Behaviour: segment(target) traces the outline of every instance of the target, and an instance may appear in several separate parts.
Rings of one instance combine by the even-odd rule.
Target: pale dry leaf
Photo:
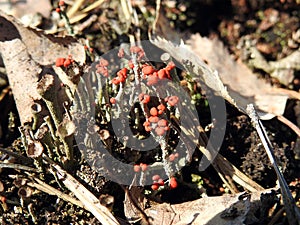
[[[289,94],[283,93],[262,80],[258,79],[256,75],[251,72],[244,63],[234,61],[221,42],[217,39],[211,40],[207,38],[203,38],[198,34],[191,36],[186,45],[182,43],[180,45],[176,45],[166,40],[159,37],[151,41],[157,46],[170,53],[177,61],[182,62],[185,60],[189,60],[194,67],[192,68],[186,68],[188,72],[194,74],[194,79],[199,80],[203,86],[205,85],[214,90],[214,93],[222,97],[242,111],[245,111],[247,104],[253,103],[258,107],[258,112],[262,119],[270,119],[277,115],[282,115],[284,111],[286,102]],[[202,60],[207,61],[206,65]]]
[[[33,103],[33,99],[39,99],[40,97],[37,92],[36,88],[38,77],[42,69],[38,64],[30,60],[30,56],[26,50],[26,46],[22,42],[20,39],[12,39],[14,40],[7,41],[3,49],[3,42],[0,42],[0,51],[2,55],[5,64],[6,70],[10,85],[14,94],[14,98],[16,102],[17,109],[18,109],[21,122],[24,123],[30,121],[32,116],[30,107]],[[1,17],[0,19],[0,25],[1,23]]]
[[[31,121],[31,107],[34,99],[41,99],[36,90],[37,82],[41,73],[51,70],[51,67],[55,65],[56,58],[61,57],[67,57],[70,53],[75,61],[81,64],[85,62],[85,51],[83,46],[74,39],[69,37],[64,38],[60,38],[44,34],[43,32],[28,28],[25,27],[19,23],[11,16],[9,16],[0,11],[0,52],[3,59],[10,85],[15,98],[21,122],[23,124]]]
[[[286,93],[282,93],[276,88],[267,83],[263,79],[259,79],[243,62],[233,60],[228,51],[224,46],[222,42],[216,38],[212,39],[212,40],[205,37],[202,37],[198,34],[191,36],[187,43],[196,55],[207,62],[208,66],[218,71],[221,80],[227,88],[229,93],[235,100],[238,106],[244,109],[246,108],[247,104],[253,103],[261,110],[260,115],[263,119],[271,119],[274,115],[283,115],[288,96]]]
[[[77,62],[81,64],[85,61],[85,52],[84,47],[73,38],[68,36],[66,37],[56,37],[52,35],[48,35],[40,31],[31,28],[27,28],[17,22],[17,20],[12,17],[7,15],[0,11],[1,24],[0,31],[0,40],[5,46],[5,42],[16,38],[21,39],[25,46],[32,59],[36,62],[41,65],[51,65],[55,64],[56,58],[61,57],[65,57],[70,54],[72,55],[73,59]]]
[[[34,14],[39,13],[46,18],[48,18],[52,9],[51,2],[48,0],[34,0],[18,1],[14,1],[0,0],[1,10],[2,10],[6,13],[20,19],[23,16],[29,14],[33,15]]]
[[[148,217],[152,218],[151,225],[169,224],[180,225],[186,224],[197,225],[236,225],[253,224],[258,222],[259,218],[256,218],[255,213],[265,206],[263,204],[260,200],[262,195],[274,197],[273,193],[271,189],[257,192],[256,192],[243,196],[243,194],[207,197],[184,203],[171,205],[166,203],[155,205],[145,210]]]
[[[189,47],[182,42],[178,45],[159,37],[155,37],[157,38],[150,41],[154,44],[168,53],[179,62],[182,63],[185,68],[193,77],[196,81],[200,81],[202,85],[204,85],[214,90],[215,94],[221,96],[229,102],[237,107],[235,101],[229,94],[226,88],[219,77],[218,71],[212,69],[208,66],[195,54],[189,49]],[[191,63],[192,67],[187,66],[183,61],[185,61],[187,60]]]

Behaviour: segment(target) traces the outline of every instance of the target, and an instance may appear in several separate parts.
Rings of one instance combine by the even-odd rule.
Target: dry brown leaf
[[[262,111],[266,112],[265,114],[261,113],[261,116],[265,119],[270,119],[275,115],[282,115],[284,111],[288,95],[279,91],[263,80],[258,78],[246,65],[239,61],[234,61],[227,50],[224,46],[221,41],[216,38],[211,40],[198,34],[190,36],[192,37],[186,42],[197,56],[208,62],[208,65],[219,72],[220,78],[227,88],[229,93],[235,100],[238,106],[245,109],[248,103],[253,103]]]
[[[184,60],[189,60],[194,66],[193,71],[188,71],[195,75],[195,79],[201,80],[203,84],[214,90],[215,94],[219,95],[241,110],[245,111],[247,104],[254,103],[257,107],[260,115],[262,119],[270,119],[277,115],[282,115],[284,111],[286,102],[288,98],[288,94],[283,92],[278,89],[272,87],[264,81],[256,77],[246,65],[240,62],[237,62],[232,59],[229,53],[218,39],[211,40],[207,38],[203,38],[198,34],[191,36],[186,45],[182,43],[179,45],[175,45],[164,39],[158,38],[152,41],[155,45],[170,53],[174,58],[180,62]],[[202,60],[206,61],[208,65],[203,62]]]
[[[201,84],[206,86],[212,89],[215,93],[217,95],[221,96],[233,105],[239,108],[236,104],[234,99],[230,96],[226,88],[222,82],[216,70],[213,70],[208,66],[195,54],[190,50],[189,51],[189,46],[185,45],[183,41],[178,45],[159,37],[155,37],[157,38],[150,41],[154,44],[168,53],[179,62],[183,63],[186,69],[193,77],[197,81],[201,82]],[[191,63],[192,67],[186,65],[183,61],[185,61],[187,60]]]
[[[25,15],[30,14],[34,14],[38,13],[42,14],[45,18],[48,18],[52,9],[51,2],[48,0],[34,0],[18,1],[14,1],[0,0],[1,10],[5,11],[4,12],[17,18],[20,18]]]
[[[64,38],[60,38],[44,34],[43,32],[24,27],[13,18],[0,11],[0,50],[5,66],[12,91],[15,99],[21,122],[23,124],[31,121],[31,107],[34,99],[41,99],[36,90],[36,85],[40,75],[50,70],[52,66],[55,66],[56,57],[65,57],[70,54],[71,54],[74,60],[81,64],[85,61],[85,54],[84,47],[72,38],[68,37]]]
[[[255,217],[254,213],[264,206],[260,201],[262,194],[271,196],[270,198],[274,197],[269,190],[259,192],[255,192],[242,197],[243,194],[233,195],[226,195],[215,197],[207,197],[192,201],[171,205],[166,203],[157,205],[145,210],[148,217],[152,218],[152,225],[168,224],[181,225],[185,224],[198,225],[240,225],[257,223],[259,219]]]

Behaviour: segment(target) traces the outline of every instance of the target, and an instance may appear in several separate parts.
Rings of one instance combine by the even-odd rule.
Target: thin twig
[[[80,207],[86,209],[82,203],[78,200],[58,190],[47,184],[39,179],[35,177],[32,178],[32,182],[28,182],[27,185],[31,187],[33,187],[50,195],[54,195],[64,200]]]
[[[249,104],[248,106],[247,104],[247,112],[259,136],[266,151],[270,161],[276,173],[277,177],[278,178],[283,200],[285,207],[286,214],[290,225],[295,225],[300,224],[300,212],[290,191],[287,183],[284,177],[279,168],[275,159],[273,147],[268,137],[264,127],[261,122],[258,115],[255,110],[253,104]]]
[[[0,168],[8,168],[22,170],[33,172],[39,172],[39,170],[38,169],[27,166],[21,165],[22,164],[6,163],[0,163]]]

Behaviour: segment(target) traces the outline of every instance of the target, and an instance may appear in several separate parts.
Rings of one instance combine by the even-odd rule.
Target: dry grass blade
[[[11,89],[9,86],[7,87],[1,91],[0,96],[0,101],[2,101],[6,95],[6,94],[10,93],[8,92],[12,90]]]
[[[104,0],[99,0],[95,2],[83,9],[82,12],[87,13],[92,10],[98,7],[104,3],[106,1]]]
[[[71,8],[68,10],[67,15],[70,19],[79,9],[85,1],[83,0],[78,0],[76,1],[75,1]]]
[[[252,192],[264,190],[264,188],[262,187],[243,173],[224,157],[221,154],[217,153],[213,146],[209,144],[209,140],[206,134],[201,126],[197,128],[199,133],[200,133],[200,137],[198,145],[199,149],[212,164],[214,168],[224,183],[230,190],[233,193],[237,193],[238,191],[234,183],[235,182],[243,187],[248,190]],[[191,138],[189,142],[196,138],[194,132],[189,132],[183,127],[178,124],[181,128],[182,132],[186,133],[186,136]],[[194,124],[191,120],[189,124]],[[197,127],[195,124],[193,126]]]
[[[132,12],[132,8],[129,6],[131,6],[129,1],[122,0],[120,1],[124,14],[124,15],[126,19],[127,20],[129,21],[133,20],[131,18]]]
[[[22,170],[34,172],[38,172],[39,171],[35,168],[33,168],[31,167],[18,164],[10,163],[0,163],[0,168],[9,168],[18,170]]]
[[[33,177],[35,178],[32,178],[33,182],[28,182],[27,185],[31,187],[33,187],[50,195],[56,195],[57,197],[62,199],[73,204],[86,209],[82,203],[82,202],[72,197],[67,194],[65,194],[42,181],[37,178]]]
[[[104,225],[115,225],[120,223],[116,220],[116,219],[110,212],[107,208],[100,204],[100,201],[89,191],[80,183],[72,176],[55,163],[49,158],[45,155],[43,155],[43,157],[47,162],[51,164],[54,169],[55,169],[58,176],[61,180],[64,185],[71,191],[73,192],[76,197],[80,200],[84,207],[88,210]]]
[[[218,154],[216,157],[215,162],[222,173],[232,178],[234,181],[248,190],[252,192],[256,191],[260,191],[264,190],[264,188],[251,179],[242,172],[231,163],[224,157],[222,155]]]
[[[70,24],[72,24],[76,23],[85,18],[88,14],[87,13],[83,13],[83,14],[76,15],[71,18],[70,18],[69,22],[70,20]]]
[[[243,173],[224,157],[222,155],[218,154],[215,158],[213,163],[212,164],[215,169],[218,173],[220,175],[222,175],[228,179],[229,178],[231,179],[246,189],[252,192],[265,190],[264,189],[264,188],[252,180]],[[201,152],[207,157],[209,157],[211,149],[209,150],[203,147],[200,147]],[[235,188],[231,187],[232,191],[233,190]]]
[[[77,1],[67,13],[68,17],[69,15],[70,24],[73,24],[83,19],[87,16],[88,16],[88,12],[89,12],[103,4],[106,1],[104,0],[100,0],[93,3],[85,8],[81,10],[80,11],[78,15],[75,15],[78,10],[80,7],[84,2],[84,1],[79,0],[81,1]]]

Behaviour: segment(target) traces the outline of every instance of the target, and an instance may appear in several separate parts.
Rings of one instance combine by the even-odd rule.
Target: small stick
[[[47,184],[39,179],[35,177],[32,177],[34,178],[30,178],[34,181],[26,183],[28,186],[33,187],[50,195],[54,195],[64,200],[65,201],[69,202],[82,208],[84,208],[86,209],[82,203],[78,200],[72,197],[71,196],[60,191]]]
[[[259,136],[266,151],[270,161],[276,173],[277,177],[279,181],[279,185],[281,190],[283,202],[284,202],[286,214],[290,225],[300,225],[300,212],[291,193],[284,177],[279,168],[275,159],[273,147],[268,137],[264,127],[261,122],[257,113],[254,108],[253,104],[248,104],[247,107],[247,113],[251,119],[252,122]]]
[[[27,166],[21,165],[22,164],[6,163],[0,163],[0,168],[10,168],[15,169],[28,171],[33,172],[39,172],[39,170],[38,169]]]
[[[83,22],[79,25],[77,26],[77,30],[80,31],[82,31],[88,27],[92,25],[91,24],[95,22],[96,20],[97,22],[98,16],[94,14],[95,15],[91,15],[87,20]],[[72,19],[70,22],[72,23]]]

